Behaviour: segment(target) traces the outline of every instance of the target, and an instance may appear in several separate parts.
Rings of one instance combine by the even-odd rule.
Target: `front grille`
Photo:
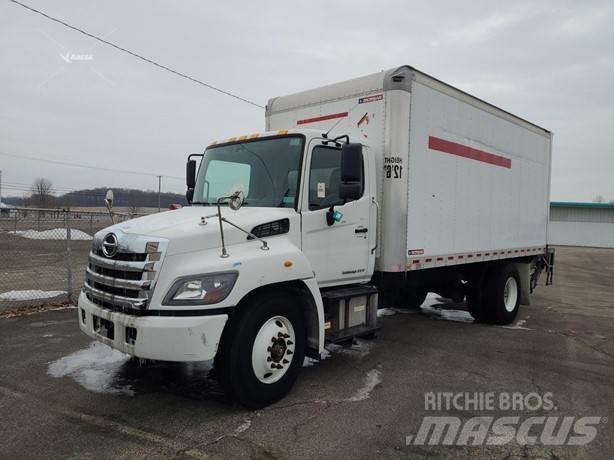
[[[145,309],[151,297],[156,270],[161,258],[161,252],[141,253],[120,252],[113,258],[103,257],[100,250],[96,249],[89,253],[89,260],[85,278],[84,289],[87,296],[91,301],[104,308],[116,311],[128,312]]]
[[[103,308],[116,312],[138,316],[142,316],[148,314],[148,310],[137,310],[132,307],[117,305],[113,303],[94,296],[86,292],[87,299],[93,303]]]
[[[139,290],[110,286],[100,283],[96,282],[90,278],[88,278],[88,284],[96,289],[100,290],[115,296],[120,296],[137,299],[139,295]]]
[[[106,268],[94,265],[90,263],[89,268],[98,274],[109,277],[130,280],[141,280],[143,276],[143,272],[133,271],[119,270]]]
[[[108,258],[112,260],[129,261],[141,262],[146,260],[148,254],[144,253],[135,253],[119,252],[114,255],[115,256]],[[100,248],[95,253],[100,257],[106,257]]]

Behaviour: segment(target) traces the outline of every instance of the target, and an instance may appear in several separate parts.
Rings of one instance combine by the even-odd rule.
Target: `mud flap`
[[[520,279],[520,304],[531,306],[531,263],[515,263],[516,267],[518,271]]]

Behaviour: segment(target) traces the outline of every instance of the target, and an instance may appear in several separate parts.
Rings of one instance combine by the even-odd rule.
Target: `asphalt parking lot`
[[[470,323],[459,305],[434,306],[421,312],[397,312],[380,318],[381,331],[375,340],[362,341],[350,348],[332,348],[328,358],[305,367],[291,395],[276,404],[260,411],[249,411],[225,398],[210,375],[209,363],[193,365],[162,363],[143,366],[107,348],[93,343],[78,330],[76,310],[68,309],[0,319],[0,458],[138,458],[225,458],[237,456],[259,458],[372,458],[483,457],[530,458],[608,458],[614,449],[614,339],[614,250],[558,248],[554,286],[539,286],[531,306],[523,307],[513,327],[499,327]],[[425,416],[456,416],[465,421],[473,417],[511,415],[500,408],[490,411],[426,410],[424,397],[427,392],[475,392],[552,394],[554,409],[525,409],[512,412],[522,419],[533,416],[599,417],[594,440],[584,446],[554,445],[525,445],[517,438],[501,446],[406,445],[406,437],[417,433]]]

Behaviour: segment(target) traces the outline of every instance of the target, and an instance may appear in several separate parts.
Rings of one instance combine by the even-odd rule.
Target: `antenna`
[[[323,135],[324,138],[328,138],[328,136],[332,130],[336,128],[338,124],[349,119],[352,113],[360,103],[361,102],[357,102],[348,112],[348,117],[341,118],[324,134]]]

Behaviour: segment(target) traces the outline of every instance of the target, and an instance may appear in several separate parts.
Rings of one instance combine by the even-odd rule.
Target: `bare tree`
[[[602,195],[598,195],[594,197],[593,202],[596,203],[604,203],[605,201],[604,197]]]
[[[34,182],[31,188],[32,195],[32,199],[34,206],[42,208],[48,207],[51,202],[53,198],[52,194],[53,190],[52,183],[51,181],[45,178],[37,178]]]

